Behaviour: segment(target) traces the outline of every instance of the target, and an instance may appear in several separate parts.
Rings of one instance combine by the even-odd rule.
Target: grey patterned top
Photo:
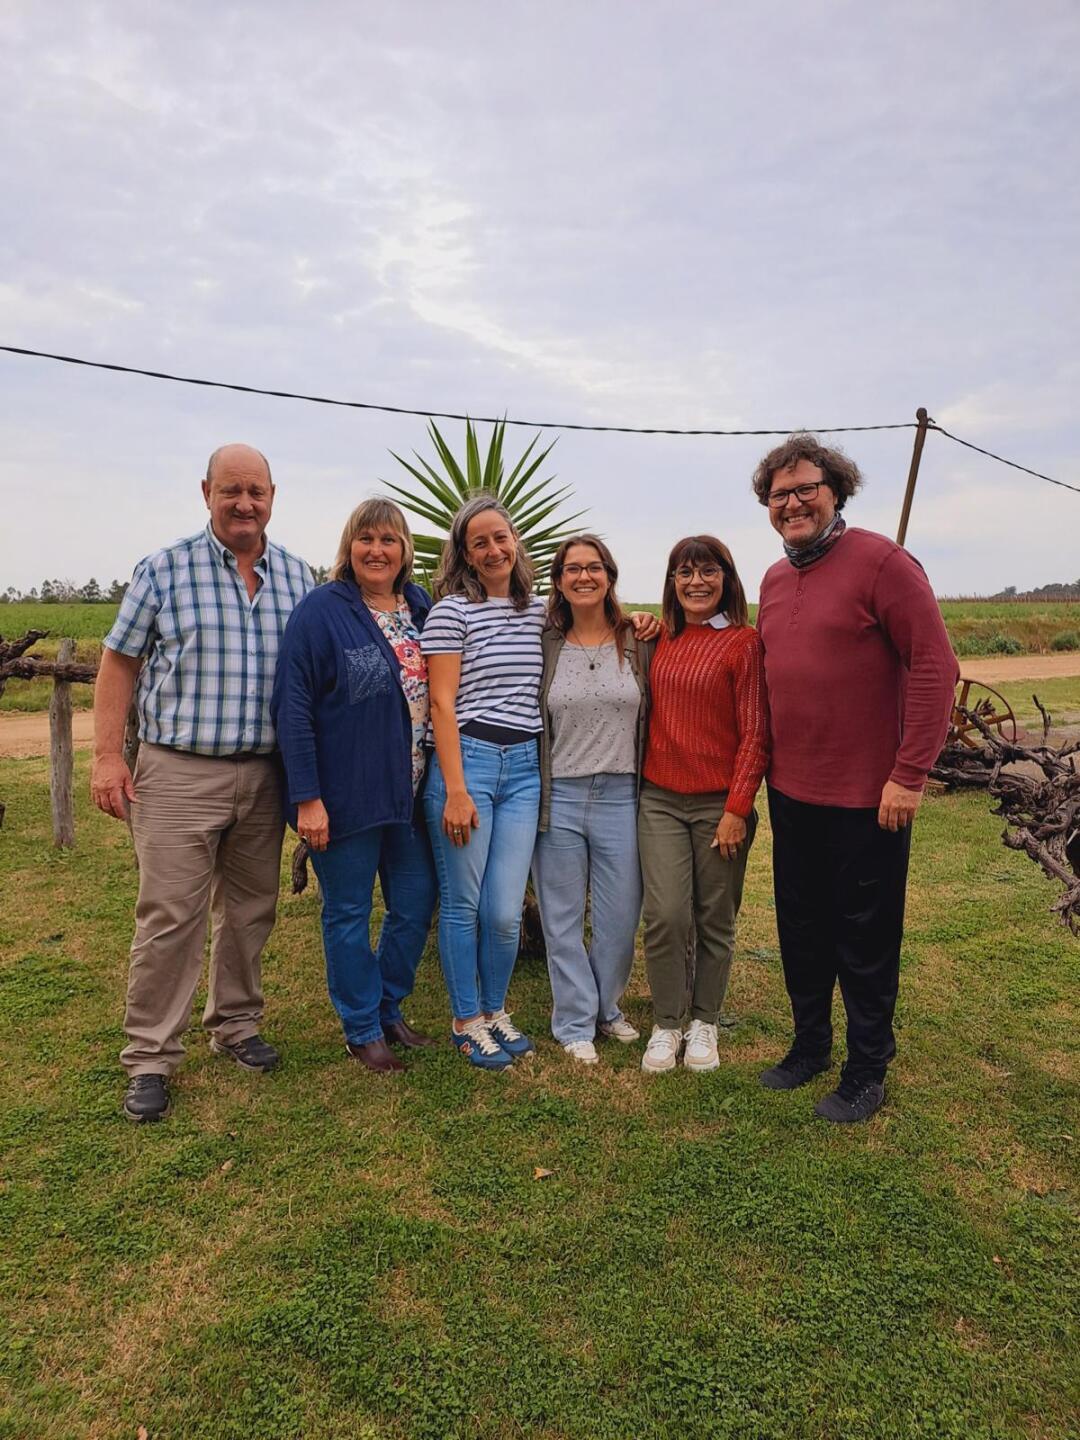
[[[562,647],[548,696],[548,705],[552,726],[552,750],[551,773],[554,778],[587,776],[600,773],[636,774],[636,734],[640,694],[630,663],[619,666],[616,645],[612,642],[597,649],[566,644]]]

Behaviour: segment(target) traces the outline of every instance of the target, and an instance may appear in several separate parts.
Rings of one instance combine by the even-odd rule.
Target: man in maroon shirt
[[[753,488],[784,543],[785,557],[767,571],[762,583],[757,623],[763,642],[770,717],[770,765],[767,773],[777,919],[784,974],[794,1016],[795,1040],[787,1055],[759,1077],[766,1088],[788,1090],[804,1085],[831,1065],[833,990],[838,979],[847,1015],[847,1056],[838,1087],[815,1105],[816,1113],[838,1123],[864,1121],[883,1104],[885,1070],[896,1052],[893,1032],[911,828],[926,778],[945,736],[959,672],[936,600],[922,567],[906,551],[878,534],[846,526],[840,512],[862,482],[859,470],[848,457],[801,433],[770,452],[754,472]]]

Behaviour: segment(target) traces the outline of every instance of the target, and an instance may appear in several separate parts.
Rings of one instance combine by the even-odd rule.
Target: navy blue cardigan
[[[308,593],[292,611],[281,641],[270,707],[286,775],[286,817],[295,828],[298,803],[320,797],[328,813],[331,841],[373,826],[412,823],[414,808],[411,773],[412,729],[397,657],[367,607],[355,582],[348,580],[327,583]],[[433,601],[421,587],[407,583],[403,592],[418,629],[422,628]]]

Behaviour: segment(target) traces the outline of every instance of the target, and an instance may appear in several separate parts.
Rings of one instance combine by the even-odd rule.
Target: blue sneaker
[[[513,1025],[509,1014],[504,1009],[493,1014],[490,1020],[485,1022],[488,1029],[502,1049],[514,1058],[519,1058],[533,1052],[535,1048],[533,1042]]]
[[[451,1028],[451,1038],[458,1050],[465,1055],[471,1064],[479,1068],[498,1071],[508,1068],[513,1062],[513,1055],[506,1051],[494,1038],[489,1028],[481,1018],[468,1023],[461,1033]]]

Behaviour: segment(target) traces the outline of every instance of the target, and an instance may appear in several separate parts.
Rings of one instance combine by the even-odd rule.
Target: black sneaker
[[[868,1120],[881,1106],[885,1097],[884,1083],[863,1077],[843,1075],[836,1090],[821,1099],[815,1106],[815,1113],[834,1123],[856,1123]]]
[[[831,1055],[813,1055],[793,1047],[781,1061],[759,1075],[759,1082],[763,1087],[775,1090],[791,1090],[805,1085],[817,1075],[831,1067]]]
[[[129,1080],[122,1106],[124,1117],[136,1123],[152,1123],[165,1118],[170,1112],[171,1107],[166,1075],[153,1073],[136,1075]]]
[[[257,1034],[232,1043],[227,1043],[212,1035],[210,1042],[210,1048],[213,1053],[231,1058],[242,1067],[250,1071],[269,1072],[278,1065],[280,1057],[275,1048]]]

